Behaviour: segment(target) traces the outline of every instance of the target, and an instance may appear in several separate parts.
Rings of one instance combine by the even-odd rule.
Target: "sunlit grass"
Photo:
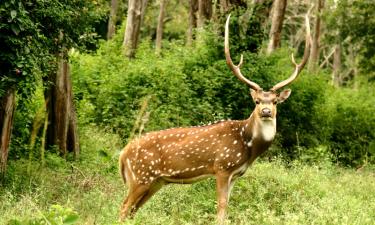
[[[297,162],[287,165],[279,160],[268,162],[259,160],[243,176],[237,180],[232,191],[228,212],[228,224],[372,224],[375,219],[375,169],[369,168],[359,171],[352,169],[346,169],[327,164],[323,165],[308,165]],[[45,217],[51,216],[51,206],[56,205],[63,208],[62,214],[73,212],[79,216],[78,224],[118,224],[118,215],[119,207],[126,194],[126,190],[117,172],[117,156],[122,144],[116,136],[106,134],[102,131],[93,129],[85,130],[82,135],[82,154],[80,162],[67,162],[50,154],[47,159],[48,165],[44,168],[39,168],[37,161],[30,177],[26,175],[26,161],[10,162],[8,182],[0,188],[0,224],[7,224],[9,220],[14,219],[21,221],[25,224],[36,219],[43,221]],[[138,212],[134,219],[124,224],[215,224],[216,210],[216,196],[214,179],[209,179],[192,185],[169,185],[164,187],[148,202]]]

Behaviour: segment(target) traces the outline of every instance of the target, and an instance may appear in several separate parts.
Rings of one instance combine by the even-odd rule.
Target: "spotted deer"
[[[255,103],[255,108],[248,119],[240,121],[222,121],[211,125],[185,128],[176,128],[148,133],[131,141],[120,154],[119,160],[120,172],[124,181],[128,186],[128,194],[123,202],[120,213],[120,221],[133,216],[138,209],[154,194],[164,185],[171,183],[185,184],[196,182],[211,176],[216,177],[217,199],[217,216],[219,225],[224,223],[230,191],[235,179],[244,174],[249,165],[261,154],[270,147],[276,133],[276,104],[286,101],[292,90],[287,89],[277,93],[276,91],[294,81],[305,65],[309,56],[311,38],[308,15],[305,16],[306,29],[306,38],[304,54],[301,62],[297,65],[292,54],[292,61],[295,67],[294,71],[289,78],[275,85],[268,91],[263,91],[259,85],[243,76],[240,70],[243,60],[242,54],[239,65],[234,65],[230,56],[229,47],[229,24],[230,16],[228,16],[225,27],[225,55],[227,64],[237,78],[249,86],[251,90],[251,95]]]

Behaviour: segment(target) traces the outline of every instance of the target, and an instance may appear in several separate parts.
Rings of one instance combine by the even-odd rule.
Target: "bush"
[[[331,121],[330,122],[331,134],[329,140],[328,140],[331,146],[331,150],[337,162],[341,162],[345,165],[356,166],[369,163],[370,162],[375,163],[375,122],[374,111],[375,99],[374,84],[366,84],[361,86],[357,89],[345,88],[338,89],[333,91],[327,101],[327,107]]]
[[[125,138],[130,136],[144,99],[148,99],[146,111],[150,114],[145,127],[145,131],[164,129],[172,127],[197,125],[215,120],[228,118],[235,119],[245,119],[250,115],[254,105],[250,97],[248,88],[235,77],[225,63],[223,50],[218,48],[218,40],[210,34],[206,34],[208,41],[206,45],[199,45],[194,49],[171,43],[165,49],[162,57],[156,56],[149,42],[143,42],[138,50],[137,58],[130,61],[123,57],[118,39],[103,44],[96,55],[73,54],[72,67],[75,92],[79,108],[78,112],[81,123],[93,123],[110,128]],[[319,76],[304,72],[292,86],[293,94],[288,101],[280,106],[279,125],[281,146],[291,149],[288,153],[293,154],[293,146],[298,144],[307,147],[316,147],[323,138],[316,135],[321,133],[321,122],[319,110],[325,98],[326,81]],[[244,63],[242,73],[266,89],[289,76],[294,69],[289,60],[290,53],[284,49],[269,57],[248,52],[244,52]],[[240,54],[233,54],[234,61],[239,59]],[[295,137],[299,134],[299,140]]]
[[[121,51],[121,37],[116,36],[114,40],[102,44],[98,52],[94,55],[74,53],[72,58],[74,87],[78,108],[80,125],[96,124],[118,133],[124,139],[128,138],[137,130],[133,128],[134,124],[139,128],[143,117],[144,131],[158,130],[179,126],[189,126],[203,124],[216,120],[229,118],[234,119],[246,119],[250,114],[254,107],[247,87],[234,76],[226,65],[220,39],[209,33],[205,33],[206,42],[193,48],[183,46],[179,43],[170,42],[166,45],[162,56],[156,56],[150,42],[146,41],[141,44],[135,59],[129,60],[124,58]],[[336,90],[328,84],[329,75],[324,71],[314,74],[305,69],[291,86],[292,96],[278,107],[278,135],[273,148],[268,156],[280,155],[289,160],[300,158],[319,160],[319,155],[324,162],[332,157],[337,161],[353,165],[366,160],[372,160],[374,148],[372,127],[374,122],[371,111],[371,97],[366,96],[366,90],[354,91]],[[245,52],[242,73],[267,90],[277,83],[289,77],[294,68],[290,60],[290,50],[281,49],[270,56]],[[346,98],[362,101],[366,99],[366,106],[358,107]],[[232,53],[235,62],[239,60],[240,54]],[[141,111],[142,105],[146,110]]]

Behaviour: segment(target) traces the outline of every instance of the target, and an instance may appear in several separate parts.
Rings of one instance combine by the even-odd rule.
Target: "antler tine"
[[[225,52],[226,62],[227,64],[230,68],[235,76],[240,80],[246,84],[252,89],[256,90],[260,90],[262,88],[257,84],[249,80],[243,76],[240,70],[241,65],[242,66],[243,61],[243,57],[242,53],[241,56],[239,64],[237,66],[233,64],[233,62],[230,56],[229,43],[229,28],[230,14],[227,18],[226,24],[225,27],[225,39],[224,43],[225,47]]]
[[[291,76],[287,79],[283,81],[278,83],[271,88],[271,91],[275,91],[289,84],[295,80],[299,74],[303,69],[309,58],[310,52],[311,42],[310,25],[309,20],[309,16],[310,12],[313,7],[311,7],[305,16],[306,35],[305,46],[304,54],[302,60],[298,65],[294,59],[294,55],[292,53],[291,60],[295,67],[295,69]]]

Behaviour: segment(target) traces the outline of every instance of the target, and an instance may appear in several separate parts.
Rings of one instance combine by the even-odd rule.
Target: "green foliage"
[[[339,0],[334,10],[330,10],[326,12],[325,19],[329,32],[327,32],[326,37],[332,43],[339,43],[347,47],[350,46],[351,51],[356,52],[357,57],[362,74],[369,80],[374,81],[375,77],[374,70],[375,72],[375,42],[374,38],[375,30],[375,16],[374,18],[375,5],[372,0],[364,0],[360,1],[350,0]]]
[[[35,89],[35,81],[36,81],[54,71],[54,63],[56,54],[64,51],[73,47],[81,47],[89,45],[93,42],[95,35],[93,28],[93,24],[97,23],[103,16],[106,11],[104,7],[99,7],[99,2],[83,0],[65,1],[50,0],[44,1],[20,1],[9,0],[5,1],[1,1],[0,10],[0,41],[1,45],[0,50],[1,65],[0,77],[1,81],[0,86],[0,97],[3,93],[3,91],[12,86],[19,86],[18,91],[23,97],[27,98],[32,94]]]
[[[374,168],[367,167],[360,171],[336,167],[331,164],[316,164],[308,166],[297,162],[287,165],[278,160],[271,162],[258,162],[242,177],[237,179],[233,187],[228,213],[228,224],[371,224],[375,218],[374,192],[367,191],[375,188],[373,178]],[[0,224],[49,224],[63,224],[71,219],[72,224],[118,224],[119,207],[127,192],[116,169],[106,170],[116,164],[118,155],[119,137],[96,128],[92,127],[82,131],[82,156],[80,161],[72,164],[62,159],[57,166],[40,168],[37,161],[32,174],[28,179],[24,162],[11,161],[8,182],[0,188]],[[139,210],[134,219],[124,224],[215,224],[216,212],[216,195],[214,178],[191,185],[166,185]],[[99,153],[102,149],[106,152],[105,156]]]
[[[223,66],[214,65],[210,66],[215,58],[210,57],[217,53],[207,48],[195,51],[172,43],[167,47],[170,51],[166,50],[162,58],[156,56],[147,41],[140,45],[136,59],[129,61],[123,58],[119,47],[110,43],[105,43],[96,55],[78,55],[74,58],[72,70],[76,97],[85,109],[83,117],[85,121],[104,125],[110,127],[121,133],[124,137],[128,136],[132,128],[141,103],[145,97],[150,97],[147,111],[151,113],[145,130],[154,130],[184,125],[184,126],[196,124],[207,121],[226,117],[228,114],[223,111],[224,107],[214,95],[225,95],[225,89],[221,89],[223,76],[228,77],[228,71],[222,72]],[[114,43],[118,42],[115,37]],[[214,77],[213,81],[208,79]],[[231,85],[238,87],[240,85]]]
[[[118,224],[119,208],[126,194],[126,189],[118,174],[117,161],[119,151],[123,144],[119,136],[95,126],[86,126],[80,130],[82,154],[79,161],[72,163],[48,152],[46,167],[40,167],[40,162],[34,161],[31,175],[27,174],[27,164],[24,160],[10,161],[6,182],[0,188],[0,224],[45,224],[45,216],[51,224],[63,224],[64,219],[70,219],[78,224]],[[328,163],[319,164],[315,161],[310,166],[296,162],[287,165],[278,160],[271,162],[256,162],[245,175],[237,180],[233,187],[228,213],[228,223],[233,224],[371,224],[375,218],[374,192],[368,191],[374,189],[373,174],[375,169],[369,165],[358,171],[340,168]],[[125,224],[215,224],[216,212],[216,195],[214,178],[191,185],[166,185],[140,209],[134,219]]]
[[[38,57],[44,58],[46,52],[42,45],[44,38],[39,35],[37,22],[32,19],[27,8],[31,3],[27,3],[19,1],[1,1],[0,6],[0,69],[0,96],[4,95],[4,91],[18,83],[22,82],[24,93],[31,93],[34,89],[33,85],[28,84],[36,80],[34,75],[38,75],[35,70],[38,64]]]
[[[300,147],[309,148],[317,147],[323,143],[326,144],[327,136],[329,136],[329,122],[326,120],[325,107],[327,91],[333,88],[327,82],[328,75],[323,72],[317,73],[311,73],[305,69],[294,82],[289,87],[292,91],[291,97],[286,102],[281,104],[278,108],[278,132],[280,132],[280,143],[284,149],[284,153],[289,158],[297,158],[301,155],[298,152]],[[273,67],[276,74],[276,80],[283,80],[291,74],[293,69],[286,54],[282,52],[278,52],[269,58],[275,61],[271,62],[277,65]]]
[[[205,33],[205,43],[192,49],[173,42],[166,45],[161,58],[155,55],[149,42],[143,42],[138,50],[136,59],[129,61],[122,56],[120,46],[122,37],[118,34],[113,41],[103,43],[97,54],[93,55],[81,54],[74,52],[72,56],[74,88],[79,109],[78,112],[81,125],[94,123],[118,133],[124,138],[129,137],[144,99],[148,99],[146,111],[151,114],[148,118],[144,118],[145,132],[179,126],[187,126],[203,124],[216,120],[228,118],[235,119],[246,119],[254,107],[250,97],[248,88],[235,77],[231,73],[224,61],[221,46],[221,39],[215,37],[210,33]],[[346,97],[339,97],[346,92],[336,91],[328,83],[329,76],[323,71],[313,74],[305,70],[291,86],[292,96],[278,107],[278,135],[275,145],[268,156],[280,155],[289,160],[300,158],[307,161],[319,160],[323,161],[332,160],[346,164],[354,165],[373,160],[372,126],[371,97],[360,94],[357,99],[366,98],[369,102],[366,107],[349,107]],[[266,89],[289,76],[294,69],[289,58],[290,52],[282,49],[269,56],[258,55],[244,51],[244,62],[242,72]],[[238,60],[239,54],[233,53],[234,61]],[[344,129],[350,126],[354,129]],[[364,109],[366,113],[359,113]]]
[[[86,0],[60,1],[55,0],[33,1],[21,1],[8,0],[0,2],[0,99],[7,89],[14,88],[17,90],[17,109],[15,113],[15,120],[11,145],[10,158],[19,158],[28,154],[31,128],[37,109],[44,105],[43,96],[42,80],[46,81],[48,76],[55,73],[56,54],[66,54],[67,50],[71,48],[78,48],[82,50],[95,46],[97,37],[94,28],[95,24],[99,23],[105,15],[108,7],[104,7],[104,1],[90,1]],[[47,81],[45,84],[49,85]]]
[[[30,149],[29,145],[30,143],[30,137],[32,130],[33,122],[37,117],[36,113],[40,108],[44,107],[44,102],[43,89],[40,81],[36,86],[35,91],[33,97],[26,100],[17,96],[17,109],[14,116],[14,128],[12,132],[12,140],[10,144],[11,151],[9,153],[9,158],[14,159],[18,159],[26,157],[29,153]],[[34,147],[34,149],[38,149],[39,145],[39,140],[37,140],[37,146]]]
[[[366,84],[360,86],[357,90],[353,89],[343,88],[339,90],[335,90],[330,96],[327,101],[328,116],[331,121],[331,133],[329,141],[336,160],[346,165],[358,166],[359,165],[375,162],[375,129],[374,131],[375,123],[374,113],[375,97],[375,86],[372,84]]]
[[[20,220],[14,219],[9,221],[7,225],[40,225],[44,224],[55,225],[69,225],[76,224],[79,217],[75,211],[73,209],[64,207],[59,205],[52,205],[48,211],[46,212],[40,212],[41,216],[37,218],[30,219],[24,220]]]

